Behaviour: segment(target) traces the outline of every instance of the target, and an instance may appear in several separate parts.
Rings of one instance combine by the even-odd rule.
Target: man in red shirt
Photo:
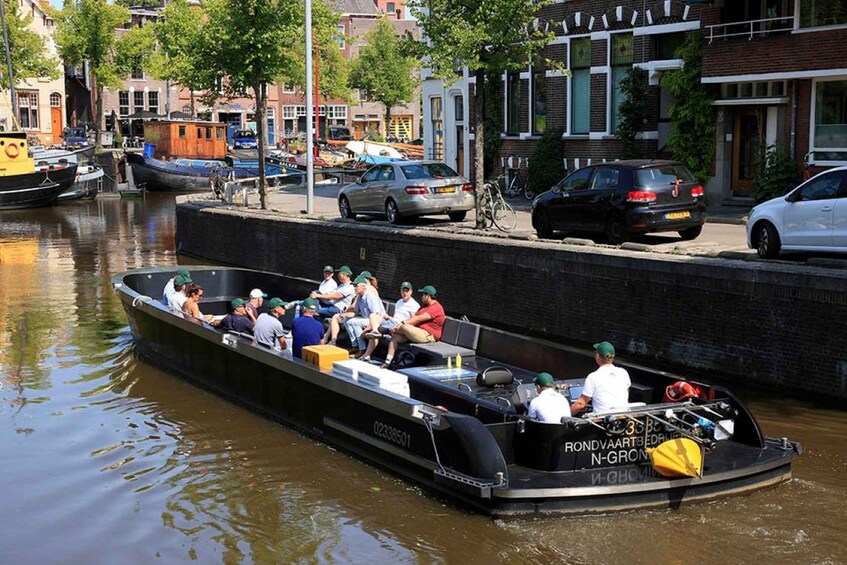
[[[396,348],[398,344],[409,342],[416,343],[433,343],[441,338],[445,317],[444,307],[435,298],[437,292],[435,287],[430,284],[418,290],[421,295],[421,301],[422,307],[411,317],[397,325],[391,330],[392,336],[383,368],[387,367],[393,359]]]

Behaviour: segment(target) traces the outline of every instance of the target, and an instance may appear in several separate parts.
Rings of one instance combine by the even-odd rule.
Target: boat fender
[[[697,443],[687,438],[676,438],[662,443],[654,448],[647,448],[646,451],[650,458],[654,470],[661,475],[668,478],[697,477],[702,476],[703,463],[701,450]]]
[[[482,372],[477,375],[476,380],[477,385],[480,386],[491,387],[499,385],[508,385],[513,383],[514,379],[512,372],[507,367],[497,366],[492,366],[487,368]]]
[[[693,398],[706,399],[706,396],[701,387],[684,381],[678,381],[668,386],[665,390],[664,403],[678,402]]]
[[[17,158],[20,153],[20,149],[18,145],[14,143],[10,143],[6,146],[5,151],[6,155],[11,159]]]

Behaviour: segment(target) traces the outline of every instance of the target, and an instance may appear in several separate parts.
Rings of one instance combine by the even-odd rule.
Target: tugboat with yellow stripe
[[[65,191],[73,182],[76,172],[76,164],[57,169],[53,168],[36,171],[34,160],[29,154],[26,132],[0,132],[0,209],[30,208],[53,204],[61,193]]]

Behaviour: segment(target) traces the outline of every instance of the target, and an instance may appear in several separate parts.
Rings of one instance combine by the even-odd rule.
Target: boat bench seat
[[[440,363],[451,357],[458,355],[469,358],[475,356],[479,338],[480,328],[478,324],[447,317],[444,323],[441,340],[433,343],[419,344],[411,344],[409,349],[417,355],[424,355],[429,358],[430,362]]]

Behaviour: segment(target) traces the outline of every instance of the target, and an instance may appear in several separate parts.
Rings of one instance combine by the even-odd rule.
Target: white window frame
[[[847,75],[819,78],[812,79],[811,100],[809,122],[809,164],[823,166],[842,166],[847,165],[847,160],[823,160],[815,159],[815,151],[838,151],[847,153],[847,147],[817,147],[815,144],[815,122],[817,93],[818,85],[825,82],[847,82]]]

